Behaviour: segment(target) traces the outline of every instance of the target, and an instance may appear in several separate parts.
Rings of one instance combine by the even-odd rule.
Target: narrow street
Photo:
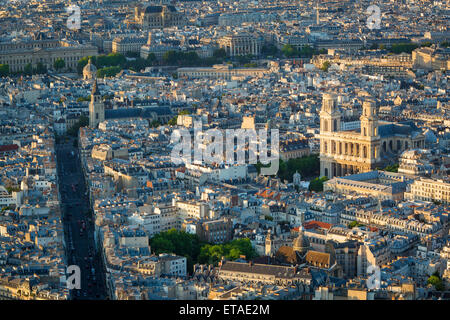
[[[76,265],[80,267],[81,275],[81,288],[71,290],[71,299],[107,299],[105,283],[105,274],[100,254],[98,250],[95,246],[94,235],[94,223],[92,213],[90,209],[88,197],[86,190],[84,178],[81,167],[79,154],[77,149],[74,145],[74,139],[70,138],[67,142],[63,141],[56,145],[58,169],[59,187],[61,197],[65,238],[69,265]]]

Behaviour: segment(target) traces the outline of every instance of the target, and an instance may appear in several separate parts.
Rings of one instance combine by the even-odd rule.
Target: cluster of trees
[[[7,192],[10,194],[13,192],[17,192],[21,190],[20,189],[19,187],[15,187],[10,186],[6,187]]]
[[[149,125],[149,126],[153,128],[156,128],[162,125],[161,124],[158,120],[154,120],[150,122]]]
[[[150,245],[152,250],[155,254],[168,253],[173,253],[187,258],[187,267],[189,271],[193,270],[193,265],[197,263],[208,264],[217,264],[221,259],[223,257],[230,260],[238,259],[241,255],[245,255],[248,260],[258,256],[253,248],[249,239],[244,239],[234,240],[228,243],[213,245],[200,241],[197,235],[187,233],[183,231],[179,231],[175,229],[169,229],[171,230],[154,235],[150,240]]]
[[[97,70],[97,77],[100,78],[109,77],[113,77],[119,73],[122,69],[120,66],[110,66],[108,67],[104,67],[100,69]]]
[[[156,58],[154,54],[152,53],[145,59],[138,57],[128,60],[123,54],[117,53],[113,53],[106,55],[92,56],[88,56],[80,59],[77,65],[77,70],[80,75],[84,67],[88,62],[90,58],[92,62],[97,68],[97,77],[111,76],[115,75],[123,69],[130,69],[135,71],[139,71],[147,67],[155,64]]]
[[[323,71],[327,72],[331,64],[329,61],[324,61],[326,62],[323,62],[321,69]]]
[[[279,54],[279,50],[278,49],[275,45],[271,44],[266,44],[262,46],[261,53],[266,56],[275,56]]]
[[[150,240],[150,245],[152,250],[155,254],[168,253],[173,253],[187,258],[187,267],[189,271],[193,269],[193,265],[197,263],[201,248],[203,244],[199,239],[197,235],[190,234],[183,231],[179,231],[175,229],[169,229],[171,230],[154,235]]]
[[[0,64],[0,77],[4,77],[8,76],[10,71],[9,69],[9,65],[7,64]]]
[[[65,60],[64,60],[60,58],[59,58],[55,60],[54,65],[55,70],[57,70],[58,71],[63,69],[64,67],[65,69],[66,63],[65,65]]]
[[[410,43],[401,43],[397,44],[393,44],[389,49],[389,51],[395,54],[399,54],[403,52],[408,53],[412,53],[413,50],[419,47],[419,45],[418,44]]]
[[[293,175],[297,170],[303,177],[309,177],[318,176],[320,169],[320,160],[318,154],[311,154],[313,155],[305,156],[301,158],[290,159],[286,162],[280,159],[279,166],[278,176],[281,180],[285,180],[292,181]]]
[[[38,74],[43,74],[47,72],[47,69],[45,65],[44,65],[40,62],[39,61],[36,65],[36,66],[34,69],[31,63],[29,63],[26,65],[25,66],[23,72],[18,72],[17,74],[31,75]]]
[[[211,245],[209,244],[202,246],[198,260],[199,263],[206,264],[212,264],[216,265],[220,261],[223,256],[228,260],[235,260],[243,256],[247,259],[252,259],[258,256],[257,255],[249,239],[245,238],[246,239],[237,239],[227,243],[223,244]]]
[[[87,116],[81,115],[79,118],[79,119],[71,128],[67,130],[67,134],[72,136],[76,137],[78,136],[78,132],[80,127],[84,127],[89,125],[89,119]]]
[[[303,46],[299,49],[291,45],[287,44],[285,45],[284,45],[281,51],[287,58],[302,57],[306,58],[310,58],[314,55],[320,54],[324,54],[328,51],[326,49],[322,49],[318,50],[312,47],[307,45]]]
[[[445,286],[439,274],[440,273],[436,271],[435,273],[428,278],[427,283],[435,287],[435,289],[439,291],[443,291],[445,290]]]
[[[363,226],[365,225],[358,223],[360,222],[354,221],[353,221],[349,223],[348,226],[351,230],[352,228],[357,227]]]
[[[392,172],[397,173],[398,171],[399,165],[398,163],[396,164],[390,165],[385,167],[383,170],[384,171]]]
[[[310,181],[309,188],[310,191],[320,192],[323,191],[323,183],[329,179],[325,176],[323,177],[318,177]]]
[[[304,177],[313,177],[318,175],[320,170],[320,160],[318,154],[313,154],[305,157],[290,159],[287,161],[279,160],[279,169],[277,175],[281,180],[286,180],[292,182],[293,178],[293,174],[297,171]],[[258,162],[255,166],[259,175],[262,167],[268,167],[271,165],[263,165],[262,163]]]

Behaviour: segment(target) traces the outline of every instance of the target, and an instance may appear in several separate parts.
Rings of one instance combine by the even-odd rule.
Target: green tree
[[[100,78],[109,77],[113,77],[119,73],[122,70],[120,66],[112,66],[108,67],[105,67],[97,70],[97,77]]]
[[[435,289],[439,291],[443,291],[445,288],[444,284],[441,278],[440,277],[438,272],[436,272],[428,278],[427,283],[435,287]]]
[[[389,165],[384,168],[383,171],[393,172],[396,173],[398,172],[399,164],[397,163],[398,164]]]
[[[32,67],[31,63],[27,63],[29,64],[26,64],[23,71],[25,75],[32,75],[33,71],[33,67]]]
[[[274,56],[278,54],[278,49],[275,45],[271,44],[266,44],[262,46],[261,53],[266,56]]]
[[[42,62],[38,62],[36,66],[35,73],[39,74],[43,74],[47,72],[47,68]]]
[[[291,45],[289,44],[287,44],[283,46],[282,50],[281,50],[284,55],[289,58],[296,56],[298,56],[299,53],[297,49]]]
[[[65,66],[65,61],[63,59],[59,58],[55,60],[54,65],[55,70],[59,71],[60,70],[64,68]]]
[[[0,64],[0,77],[4,77],[8,76],[10,71],[9,66],[8,64]]]
[[[322,65],[321,70],[327,72],[331,64],[329,61],[324,61]]]
[[[149,54],[146,59],[148,64],[149,64],[149,66],[153,65],[157,60],[157,59],[154,53],[149,53]]]
[[[319,178],[319,177],[316,178],[311,181],[310,180],[309,189],[310,191],[321,192],[323,191],[323,186],[324,182],[328,180],[328,178],[324,176],[324,177]]]
[[[349,223],[348,226],[351,230],[353,228],[356,227],[363,226],[363,224],[361,224],[357,221],[353,221]]]

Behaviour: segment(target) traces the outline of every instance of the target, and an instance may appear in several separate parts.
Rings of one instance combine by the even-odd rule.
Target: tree
[[[356,227],[363,226],[363,224],[361,224],[357,221],[353,221],[349,223],[348,226],[351,230],[353,228]]]
[[[0,77],[4,77],[8,76],[10,71],[9,69],[9,65],[7,64],[0,64]]]
[[[321,70],[327,72],[331,64],[329,61],[324,61],[322,65]]]
[[[437,271],[434,273],[428,278],[427,283],[435,287],[435,289],[439,291],[443,291],[445,288],[445,287],[441,278],[440,277],[438,272]]]
[[[311,181],[310,180],[309,190],[311,191],[322,192],[323,190],[323,183],[329,179],[325,176],[320,178],[318,177],[316,178]]]
[[[222,59],[227,57],[227,54],[224,48],[220,48],[215,50],[214,49],[213,56],[215,58],[220,58]]]
[[[59,58],[55,60],[54,65],[55,70],[59,71],[60,70],[64,68],[65,66],[65,61],[63,59]]]
[[[157,59],[154,53],[149,53],[149,54],[146,59],[148,64],[151,65],[157,61]]]
[[[159,127],[161,124],[158,120],[154,119],[156,120],[154,120],[150,123],[150,127],[155,128]]]
[[[266,44],[262,46],[261,52],[262,54],[268,56],[274,56],[278,54],[278,49],[275,45],[271,44]]]
[[[25,75],[32,75],[33,71],[33,69],[31,63],[27,63],[29,64],[26,64],[23,71]]]
[[[242,239],[237,239],[227,243],[213,245],[207,244],[201,247],[200,256],[199,254],[198,261],[201,263],[213,264],[215,265],[224,257],[229,260],[235,260],[239,258],[243,255],[248,259],[252,259],[257,256],[256,252],[252,246],[251,241],[247,238]]]
[[[38,74],[43,74],[47,72],[47,68],[42,62],[38,62],[36,66],[35,72]]]
[[[390,165],[384,168],[383,171],[393,172],[396,173],[398,172],[399,165],[398,163],[396,164]]]
[[[177,124],[177,120],[178,116],[174,116],[173,118],[168,121],[168,124],[172,126],[176,125]]]
[[[283,46],[282,50],[281,50],[284,55],[289,58],[291,57],[298,56],[298,50],[296,48],[289,44],[287,44]]]
[[[105,67],[97,70],[97,77],[100,78],[109,77],[113,77],[116,75],[122,70],[120,66],[113,66],[109,67]]]

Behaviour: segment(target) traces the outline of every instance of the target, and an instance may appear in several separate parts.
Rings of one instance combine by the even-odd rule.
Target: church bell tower
[[[105,116],[104,103],[103,103],[101,95],[98,89],[97,81],[95,78],[94,82],[93,87],[91,94],[91,99],[89,107],[89,126],[92,128],[96,128],[101,121],[102,123],[105,119]]]

